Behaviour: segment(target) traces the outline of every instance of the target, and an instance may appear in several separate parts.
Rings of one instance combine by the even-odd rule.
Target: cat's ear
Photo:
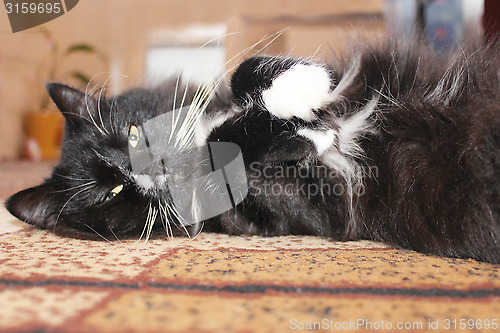
[[[5,204],[8,211],[17,218],[23,221],[41,228],[49,228],[55,225],[60,205],[58,204],[60,200],[58,197],[56,189],[53,183],[49,180],[40,185],[26,189],[15,194],[8,198]]]
[[[84,93],[78,90],[63,84],[57,83],[47,83],[46,88],[51,98],[62,113],[67,119],[76,117],[80,118],[83,117],[89,119],[97,108],[97,100],[92,96]]]

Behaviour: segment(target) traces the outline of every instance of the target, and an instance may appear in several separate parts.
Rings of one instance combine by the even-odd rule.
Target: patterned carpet
[[[64,238],[28,227],[16,221],[4,209],[0,212],[0,332],[281,332],[295,331],[356,332],[370,331],[383,332],[450,332],[455,331],[496,332],[500,330],[500,266],[465,260],[432,257],[371,242],[335,242],[313,237],[230,237],[225,235],[203,234],[192,240],[181,238],[171,240],[159,238],[146,243],[133,241],[108,242]],[[50,171],[50,164],[4,163],[0,165],[0,199],[19,189],[37,183]]]

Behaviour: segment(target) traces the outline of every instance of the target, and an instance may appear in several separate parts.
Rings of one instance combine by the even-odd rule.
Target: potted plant
[[[87,84],[91,81],[87,75],[80,71],[74,71],[70,73],[59,74],[59,71],[64,60],[74,54],[80,53],[92,55],[95,55],[104,61],[108,60],[104,54],[88,43],[76,43],[69,46],[61,51],[58,44],[46,30],[41,30],[42,34],[49,44],[50,49],[45,59],[42,60],[36,72],[36,82],[37,88],[40,98],[40,104],[38,109],[25,114],[23,120],[23,126],[26,137],[26,155],[32,160],[43,160],[56,159],[59,155],[64,119],[60,113],[52,108],[48,94],[46,93],[42,82],[54,81],[63,76],[75,79],[83,84]]]

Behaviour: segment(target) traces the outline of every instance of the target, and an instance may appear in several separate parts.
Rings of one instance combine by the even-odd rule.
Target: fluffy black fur
[[[313,111],[314,120],[297,118],[281,119],[268,111],[261,93],[271,87],[275,79],[298,64],[310,65],[308,60],[271,57],[254,57],[243,62],[232,76],[231,91],[222,90],[213,98],[205,111],[205,120],[225,113],[225,120],[211,129],[206,141],[224,141],[238,144],[243,153],[250,190],[245,200],[235,208],[199,225],[190,226],[185,232],[192,234],[201,230],[233,234],[282,235],[292,234],[325,236],[336,240],[370,239],[426,253],[500,263],[500,48],[495,44],[470,51],[463,50],[450,60],[439,59],[419,43],[388,43],[382,47],[367,47],[335,65],[322,65],[331,80],[331,90],[346,82],[340,97]],[[148,216],[148,206],[170,201],[168,189],[149,192],[142,191],[130,175],[127,142],[128,129],[173,108],[176,85],[172,83],[152,90],[136,89],[110,99],[101,99],[59,84],[48,84],[48,92],[67,120],[61,161],[43,184],[17,193],[7,200],[7,210],[22,220],[42,228],[70,227],[78,230],[120,237],[142,233]],[[341,150],[342,142],[334,141],[326,154],[339,157],[355,171],[350,173],[320,152],[311,140],[298,133],[302,130],[342,132],[342,121],[368,109],[371,102],[376,103],[366,122],[349,143],[352,150]],[[125,184],[125,190],[107,201],[106,194],[118,184]],[[176,217],[159,214],[153,222],[160,227],[166,218],[177,225]],[[186,99],[190,100],[195,92],[189,91]]]

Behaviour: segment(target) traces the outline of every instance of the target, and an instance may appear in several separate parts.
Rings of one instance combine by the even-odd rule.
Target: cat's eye
[[[106,200],[108,200],[114,197],[122,191],[124,187],[123,185],[118,185],[120,186],[117,186],[107,193],[106,198]]]
[[[139,130],[136,126],[132,125],[129,130],[128,140],[129,144],[131,147],[136,148],[139,142],[140,134]]]

